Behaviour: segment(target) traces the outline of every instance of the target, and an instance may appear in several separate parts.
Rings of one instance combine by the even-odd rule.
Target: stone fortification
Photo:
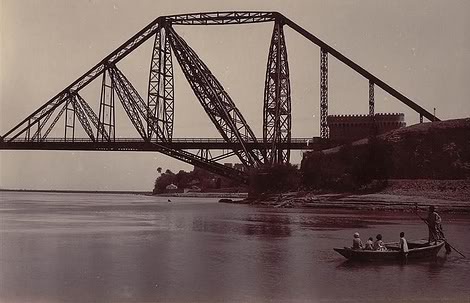
[[[373,115],[331,115],[327,117],[327,121],[331,140],[342,142],[350,142],[364,138],[365,138],[371,135],[378,135],[399,128],[406,126],[403,113],[380,113]]]

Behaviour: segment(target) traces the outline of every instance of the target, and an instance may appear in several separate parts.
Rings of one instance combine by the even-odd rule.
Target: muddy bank
[[[156,194],[153,196],[168,197],[187,197],[206,198],[239,198],[237,199],[247,198],[248,194],[249,193],[233,193],[213,192],[189,192],[185,193],[170,193]]]
[[[255,199],[246,198],[248,199],[230,202],[263,206],[277,208],[330,208],[339,209],[372,210],[401,211],[414,212],[417,204],[420,210],[426,210],[429,205],[433,205],[438,207],[440,212],[470,213],[470,180],[392,180],[387,187],[379,191],[371,193],[339,193],[305,192],[299,191],[273,195],[265,194]]]

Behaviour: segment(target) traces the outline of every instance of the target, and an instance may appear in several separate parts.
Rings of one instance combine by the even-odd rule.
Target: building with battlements
[[[327,117],[327,122],[329,129],[329,139],[339,142],[351,142],[374,135],[382,134],[392,130],[406,126],[403,113],[380,113],[373,115],[331,115]]]

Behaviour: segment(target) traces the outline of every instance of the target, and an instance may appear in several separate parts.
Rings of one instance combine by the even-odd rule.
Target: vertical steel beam
[[[291,140],[291,101],[289,71],[283,26],[282,19],[276,19],[273,31],[268,58],[266,73],[264,97],[263,120],[263,140],[266,147],[266,162],[270,164],[288,163],[290,159],[290,153],[289,144]],[[287,146],[282,149],[281,145]]]
[[[159,104],[161,85],[160,86],[161,68],[161,58],[162,48],[161,44],[162,36],[162,29],[159,25],[159,28],[155,36],[150,67],[148,89],[147,107],[149,108],[149,115],[148,119],[151,117],[157,117],[159,110]],[[147,125],[149,138],[152,138],[154,136],[153,131],[148,123]]]
[[[328,108],[328,52],[323,47],[320,52],[320,138],[329,138],[329,129],[327,124]]]
[[[98,142],[109,141],[114,142],[115,138],[115,101],[114,99],[115,91],[110,74],[109,67],[103,71],[101,93],[99,115],[98,125],[96,137]],[[107,137],[102,134],[105,134],[109,135]]]
[[[170,42],[168,35],[168,30],[169,29],[165,28],[165,45],[164,52],[163,69],[164,67],[163,80],[164,83],[163,88],[163,113],[162,111],[163,124],[162,126],[164,133],[163,137],[170,141],[171,141],[173,135],[174,119],[174,82],[173,69],[172,54]]]
[[[160,138],[166,141],[171,141],[173,130],[174,108],[174,85],[173,72],[172,55],[168,37],[167,29],[162,21],[162,26],[156,33],[151,62],[149,78],[148,95],[147,105],[149,109],[147,120],[154,119],[157,124],[158,135],[153,133],[151,123],[147,124],[148,133],[150,140],[154,137],[156,139]]]
[[[369,115],[373,116],[375,114],[375,110],[374,89],[374,85],[373,81],[369,80]]]
[[[200,149],[197,154],[201,159],[207,161],[207,160],[211,160],[212,158],[212,157],[211,153],[209,149]]]
[[[75,129],[75,118],[76,114],[74,106],[74,101],[72,97],[69,97],[66,102],[65,117],[65,124],[64,141],[68,141],[70,138],[72,142],[74,141]]]

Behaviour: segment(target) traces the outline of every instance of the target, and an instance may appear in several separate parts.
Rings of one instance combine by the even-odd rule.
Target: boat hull
[[[401,261],[405,259],[404,254],[399,249],[397,243],[386,244],[388,251],[354,250],[350,248],[334,248],[334,250],[349,260],[366,261]],[[437,243],[429,245],[421,241],[416,241],[412,242],[409,242],[409,251],[406,257],[409,260],[422,260],[436,257],[436,256],[445,243],[444,241],[437,241]]]

